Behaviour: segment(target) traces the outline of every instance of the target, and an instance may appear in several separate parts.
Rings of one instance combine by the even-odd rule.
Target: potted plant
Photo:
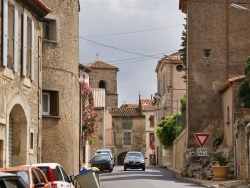
[[[212,179],[217,180],[225,180],[227,178],[229,170],[229,166],[227,166],[228,162],[229,162],[228,158],[224,155],[222,154],[224,153],[221,153],[217,154],[213,157],[215,162],[216,162],[217,165],[216,166],[212,166],[212,171],[213,169],[214,178]]]

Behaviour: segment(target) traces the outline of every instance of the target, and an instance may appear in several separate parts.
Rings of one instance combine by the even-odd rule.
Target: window
[[[43,92],[42,97],[42,108],[43,110],[42,111],[44,115],[49,115],[50,113],[50,94],[45,92]]]
[[[155,140],[154,133],[150,133],[149,136],[150,137],[149,140],[149,146],[152,146],[150,145],[154,144]]]
[[[203,49],[204,57],[205,58],[211,58],[211,49]]]
[[[123,118],[123,126],[122,124],[123,129],[131,129],[133,124],[132,121],[133,120],[129,118],[125,118],[124,120]]]
[[[99,83],[99,88],[104,88],[105,90],[105,83],[102,79]]]
[[[151,114],[149,119],[150,123],[150,127],[153,128],[154,126],[154,116],[152,115]]]
[[[43,115],[54,116],[59,116],[59,92],[57,91],[47,91],[49,90],[45,91],[44,89],[42,96],[42,113]]]
[[[230,109],[228,105],[227,107],[227,113],[226,111],[227,115],[226,119],[227,117],[226,122],[228,125],[230,121],[230,116],[229,112],[230,114]]]
[[[8,6],[8,41],[7,46],[8,44],[7,48],[8,50],[7,49],[8,54],[7,59],[7,67],[12,70],[14,70],[14,39],[13,41],[14,37],[14,7],[13,5],[9,3]]]
[[[123,141],[124,143],[122,144],[127,145],[131,145],[131,132],[124,132],[123,135]]]
[[[24,12],[23,14],[22,33],[22,74],[23,76],[28,78],[29,79],[34,80],[34,23],[32,19],[26,16],[28,15]]]
[[[43,39],[46,40],[57,42],[58,40],[57,32],[58,34],[57,27],[57,21],[54,19],[46,18],[43,22],[43,30],[42,35],[43,33]]]

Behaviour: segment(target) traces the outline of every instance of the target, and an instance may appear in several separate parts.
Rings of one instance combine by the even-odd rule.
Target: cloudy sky
[[[85,65],[97,59],[113,65],[119,68],[117,83],[118,87],[118,100],[119,106],[124,103],[130,104],[134,104],[138,103],[139,93],[142,99],[150,99],[153,94],[157,92],[157,82],[155,70],[158,60],[165,55],[169,55],[177,51],[181,48],[181,40],[185,15],[178,8],[179,0],[80,0],[80,4],[81,8],[80,13],[80,63]]]

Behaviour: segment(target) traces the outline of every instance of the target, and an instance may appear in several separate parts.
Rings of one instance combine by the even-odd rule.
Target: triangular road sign
[[[206,143],[210,135],[209,133],[195,133],[194,135],[200,146],[201,147],[203,147]]]

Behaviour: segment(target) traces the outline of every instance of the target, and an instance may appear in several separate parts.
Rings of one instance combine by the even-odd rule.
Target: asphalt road
[[[115,166],[113,171],[112,173],[106,172],[102,172],[99,177],[100,177],[100,182],[101,188],[166,188],[164,187],[173,188],[184,188],[191,187],[195,188],[204,187],[199,185],[198,185],[175,178],[174,174],[171,173],[171,172],[164,168],[158,167],[146,167],[146,168],[145,172],[140,169],[128,169],[127,171],[123,171],[123,166]]]

